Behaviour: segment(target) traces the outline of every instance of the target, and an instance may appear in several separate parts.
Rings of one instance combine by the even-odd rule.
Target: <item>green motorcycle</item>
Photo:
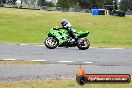
[[[73,47],[77,46],[79,49],[84,50],[89,48],[90,44],[90,43],[86,37],[88,36],[89,32],[88,31],[84,32],[83,31],[77,32],[75,32],[75,33],[78,38],[78,40],[76,41],[71,41],[73,40],[72,36],[71,38],[67,30],[63,29],[59,29],[56,27],[52,28],[48,33],[48,38],[45,39],[44,43],[47,48],[52,49],[53,49],[57,47],[65,47],[63,46],[68,47]]]

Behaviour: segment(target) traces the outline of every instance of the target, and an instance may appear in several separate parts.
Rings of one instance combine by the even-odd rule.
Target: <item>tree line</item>
[[[119,10],[120,9],[124,11],[127,11],[128,9],[132,10],[132,0],[121,0],[120,4],[118,1],[119,0],[57,0],[57,3],[54,2],[54,0],[49,0],[51,1],[45,0],[21,0],[21,2],[29,2],[29,1],[33,3],[33,4],[37,2],[37,5],[43,7],[43,6],[54,7],[59,7],[63,9],[64,10],[68,10],[69,8],[80,9],[85,9],[100,8],[107,8],[104,6],[111,5],[115,4],[115,9],[119,9],[118,8],[117,2],[120,6]],[[17,0],[0,0],[0,3],[5,4],[10,3],[15,4]]]

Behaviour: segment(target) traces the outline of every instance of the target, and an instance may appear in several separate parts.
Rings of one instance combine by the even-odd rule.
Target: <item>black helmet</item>
[[[69,22],[65,19],[64,18],[61,22],[62,26],[65,27],[68,23]]]

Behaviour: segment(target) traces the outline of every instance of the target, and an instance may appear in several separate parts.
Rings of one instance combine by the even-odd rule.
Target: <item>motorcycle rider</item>
[[[73,40],[71,41],[77,41],[77,39],[78,39],[76,35],[76,31],[69,22],[65,19],[64,18],[61,22],[62,28],[58,28],[60,29],[64,29],[67,30],[70,35],[71,36]]]

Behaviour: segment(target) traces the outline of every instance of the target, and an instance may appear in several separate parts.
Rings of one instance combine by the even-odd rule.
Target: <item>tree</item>
[[[48,2],[47,0],[47,6],[50,7],[54,7],[55,5],[53,2],[53,1]]]
[[[126,12],[128,9],[132,10],[132,0],[121,0],[120,5],[120,9]]]
[[[90,8],[88,9],[95,8],[104,8],[104,6],[107,0],[71,0],[69,1],[73,4],[71,5],[76,5],[74,4],[79,3],[79,6],[83,9],[85,9]]]
[[[15,5],[17,0],[4,0],[6,1],[5,4],[10,4]]]
[[[57,2],[57,6],[63,8],[63,10],[68,10],[71,6],[70,7],[70,3],[71,5],[70,0],[58,0]]]
[[[113,8],[117,9],[118,5],[117,7],[117,1],[119,0],[58,0],[58,4],[60,4],[57,6],[63,7],[63,8],[67,6],[68,7],[74,7],[72,8],[80,7],[82,9],[86,9],[99,8],[105,8],[105,4],[107,3],[107,5],[113,5],[114,3],[114,7],[112,7],[113,10]],[[113,2],[114,1],[116,2]]]
[[[46,0],[38,0],[38,6],[46,6]]]
[[[38,6],[44,6],[53,7],[54,5],[54,4],[51,0],[50,2],[45,0],[38,0],[38,4],[37,2]]]
[[[79,0],[79,3],[82,9],[86,9],[90,7],[91,3],[91,1],[89,0]]]
[[[4,6],[3,3],[4,5],[3,0],[0,0],[0,7],[2,7]]]

